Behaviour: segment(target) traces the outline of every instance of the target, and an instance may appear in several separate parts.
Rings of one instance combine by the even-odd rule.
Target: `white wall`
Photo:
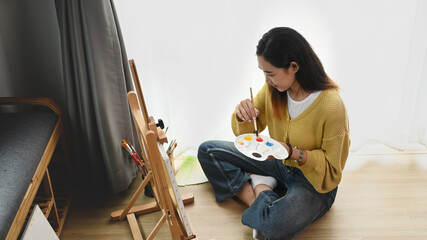
[[[376,139],[401,148],[409,141],[417,141],[418,130],[413,128],[411,124],[421,118],[414,119],[417,99],[405,97],[418,90],[421,82],[425,53],[426,42],[418,39],[425,39],[427,7],[424,1],[411,0],[389,1],[372,0],[342,1],[337,0],[321,1],[312,0],[300,1],[265,1],[233,0],[200,1],[194,0],[172,1],[116,0],[115,3],[129,58],[135,59],[150,115],[163,119],[169,127],[169,139],[177,138],[180,151],[190,148],[196,149],[202,141],[210,139],[234,140],[230,125],[230,116],[239,100],[249,97],[249,86],[258,91],[264,82],[263,73],[258,69],[255,54],[256,45],[263,33],[276,26],[286,26],[294,28],[307,38],[322,61],[328,74],[341,86],[343,97],[348,109],[351,127],[352,149],[356,149],[368,140]],[[402,138],[408,140],[401,143]]]

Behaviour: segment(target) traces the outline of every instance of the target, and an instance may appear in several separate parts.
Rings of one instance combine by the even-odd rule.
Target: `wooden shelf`
[[[58,236],[60,236],[68,213],[70,208],[73,191],[72,187],[68,184],[64,184],[64,180],[54,179],[50,180],[49,172],[47,171],[42,183],[40,187],[29,211],[24,225],[27,223],[30,216],[35,205],[38,205],[43,213]],[[53,174],[56,175],[61,175],[59,174]]]

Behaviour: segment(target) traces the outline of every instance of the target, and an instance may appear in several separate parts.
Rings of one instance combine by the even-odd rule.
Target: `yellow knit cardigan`
[[[253,100],[255,108],[260,111],[257,121],[258,132],[262,132],[268,125],[268,129],[270,137],[280,142],[288,142],[293,146],[297,146],[305,150],[308,155],[307,161],[304,165],[300,166],[293,160],[286,160],[285,165],[299,168],[307,179],[319,193],[325,193],[330,191],[337,187],[341,180],[344,167],[348,156],[350,143],[349,134],[349,124],[347,112],[344,104],[337,90],[334,89],[324,90],[307,109],[298,116],[291,120],[287,108],[286,113],[282,120],[276,119],[273,115],[269,92],[267,83],[266,83]],[[253,122],[239,122],[235,112],[232,115],[232,127],[233,131],[236,136],[255,131]]]

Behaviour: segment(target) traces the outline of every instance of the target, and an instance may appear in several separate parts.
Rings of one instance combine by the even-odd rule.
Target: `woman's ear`
[[[296,73],[299,69],[299,66],[297,62],[293,61],[290,63],[290,69],[294,72],[292,73]]]

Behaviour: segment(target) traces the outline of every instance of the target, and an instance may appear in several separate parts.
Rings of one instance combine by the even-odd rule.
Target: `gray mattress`
[[[42,156],[58,118],[54,113],[0,113],[0,239],[4,239],[7,234],[24,196]]]

